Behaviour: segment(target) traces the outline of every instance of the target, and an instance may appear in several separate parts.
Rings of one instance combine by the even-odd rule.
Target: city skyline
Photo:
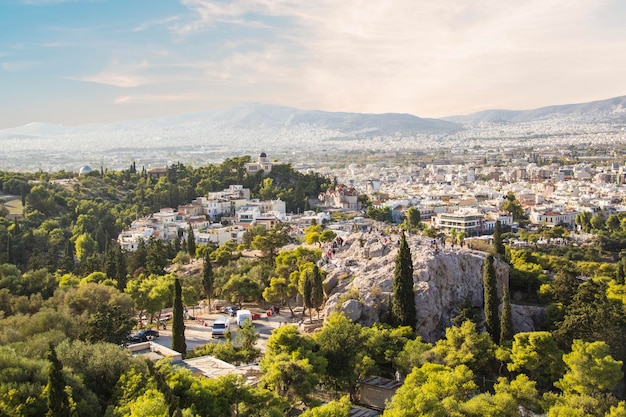
[[[369,2],[353,1],[307,3],[289,0],[243,0],[225,1],[193,0],[148,2],[137,0],[7,0],[0,5],[0,23],[3,27],[0,42],[0,129],[35,122],[77,124],[154,117],[222,108],[254,101],[306,109],[370,113],[408,113],[423,117],[440,117],[492,109],[530,109],[548,105],[586,102],[626,94],[626,80],[621,70],[626,64],[626,27],[622,24],[626,15],[626,4],[615,0],[528,1],[524,3],[486,0],[463,5],[453,0],[436,2],[418,1]]]

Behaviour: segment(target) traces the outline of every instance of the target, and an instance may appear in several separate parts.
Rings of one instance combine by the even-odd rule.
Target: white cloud
[[[202,100],[205,98],[200,95],[194,93],[192,94],[142,94],[119,96],[113,101],[117,104],[129,104],[152,103],[158,102],[163,103],[194,101]]]
[[[468,3],[455,0],[401,0],[389,2],[368,0],[357,0],[301,2],[293,0],[237,0],[231,1],[181,0],[193,13],[193,19],[180,22],[179,31],[188,34],[220,24],[264,23],[266,19],[279,17],[282,26],[264,38],[265,33],[258,31],[260,48],[253,52],[242,52],[235,49],[229,57],[207,64],[207,75],[223,79],[240,79],[246,84],[285,81],[285,88],[275,90],[274,99],[294,94],[293,87],[299,90],[299,102],[306,106],[336,110],[383,111],[410,111],[420,114],[441,115],[484,103],[496,104],[510,101],[507,96],[519,95],[518,107],[569,95],[583,84],[590,73],[604,73],[618,80],[616,72],[605,66],[608,57],[615,57],[615,51],[626,50],[624,39],[599,39],[611,47],[598,48],[599,33],[589,18],[611,3],[607,0],[571,0],[564,4],[561,0],[529,0],[525,2],[497,0],[476,0]],[[616,58],[615,68],[626,64],[626,58]]]
[[[24,70],[30,69],[37,65],[37,63],[32,61],[8,61],[0,63],[0,66],[4,71],[9,72],[18,72]]]
[[[144,22],[137,26],[131,29],[132,32],[139,32],[147,30],[155,26],[168,26],[179,19],[179,16],[172,16],[162,19]]]
[[[85,82],[90,82],[124,88],[130,88],[153,83],[155,81],[149,77],[141,74],[151,66],[146,61],[137,64],[127,65],[120,64],[116,62],[109,66],[109,68],[95,74],[71,77],[69,79]]]

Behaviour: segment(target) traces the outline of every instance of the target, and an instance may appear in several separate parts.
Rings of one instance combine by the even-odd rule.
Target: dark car
[[[234,317],[236,314],[238,310],[239,309],[235,306],[229,306],[224,309],[224,312],[229,315]]]
[[[144,342],[160,338],[159,337],[159,332],[155,330],[149,329],[144,329],[139,331],[135,334],[131,336],[130,335],[129,341],[135,343],[137,343]]]

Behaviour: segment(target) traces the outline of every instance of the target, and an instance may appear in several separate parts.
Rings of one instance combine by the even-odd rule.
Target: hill
[[[441,118],[444,120],[461,124],[496,123],[517,123],[538,121],[552,119],[560,119],[571,118],[585,122],[604,122],[609,121],[626,122],[626,96],[622,96],[613,98],[585,103],[558,105],[548,106],[530,110],[487,110],[462,116],[453,116]]]

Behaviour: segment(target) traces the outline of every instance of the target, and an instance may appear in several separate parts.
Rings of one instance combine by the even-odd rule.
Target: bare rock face
[[[349,320],[355,322],[361,318],[362,310],[363,307],[360,301],[354,299],[350,299],[345,301],[340,308],[340,311],[344,313]]]
[[[529,332],[537,330],[540,327],[544,320],[546,315],[546,309],[543,307],[511,304],[511,308],[513,328],[516,333],[521,332]]]
[[[482,279],[485,254],[457,246],[453,248],[432,247],[429,239],[416,236],[407,236],[412,255],[414,267],[415,297],[417,309],[417,331],[425,341],[433,342],[443,337],[446,328],[451,325],[451,319],[459,312],[458,308],[464,301],[469,300],[472,306],[483,308],[483,288]],[[392,294],[393,273],[399,240],[399,235],[385,236],[379,233],[359,233],[346,237],[344,246],[324,268],[329,272],[328,276],[343,277],[337,280],[337,284],[330,292],[323,311],[326,316],[335,311],[341,310],[345,311],[348,301],[339,305],[343,294],[358,296],[359,309],[351,302],[350,318],[363,324],[370,325],[380,320],[380,314],[388,309],[388,303]],[[498,291],[501,296],[503,286],[508,284],[508,265],[496,260],[495,264],[498,283]],[[524,310],[514,309],[520,313],[513,316],[515,329],[531,328],[536,319],[528,319]]]

